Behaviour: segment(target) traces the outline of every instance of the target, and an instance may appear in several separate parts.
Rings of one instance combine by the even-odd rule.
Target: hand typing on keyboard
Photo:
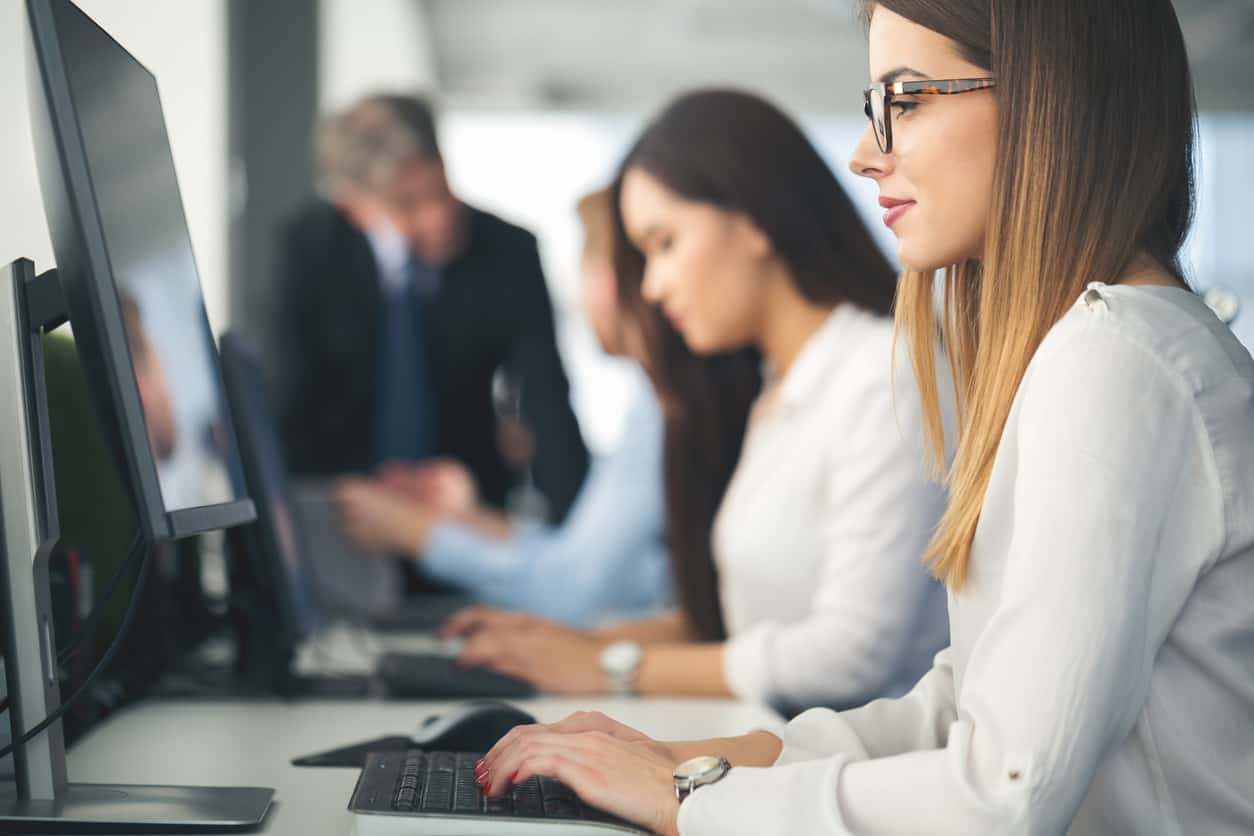
[[[579,801],[667,836],[678,836],[677,824],[678,808],[672,775],[676,763],[667,746],[600,714],[577,714],[558,724],[519,726],[507,734],[476,767],[476,779],[484,789],[489,804],[509,796],[517,787],[526,786],[538,776],[551,776],[570,789]]]
[[[482,756],[474,753],[427,752],[416,750],[404,753],[374,753],[368,757],[349,807],[356,817],[354,832],[360,836],[404,836],[475,834],[489,832],[522,836],[607,836],[614,833],[639,836],[643,831],[616,817],[581,801],[571,790],[552,777],[536,776],[516,782],[507,790],[490,797],[484,795],[476,775]]]
[[[429,813],[486,813],[491,815],[557,819],[606,818],[584,807],[570,790],[554,779],[546,777],[534,777],[495,797],[485,797],[475,779],[475,764],[482,761],[479,754],[427,753],[415,751],[407,755],[393,799],[393,809],[404,812],[419,811]]]

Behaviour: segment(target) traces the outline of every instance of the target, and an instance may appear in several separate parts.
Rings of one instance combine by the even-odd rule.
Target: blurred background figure
[[[637,370],[623,434],[617,449],[595,461],[565,523],[558,527],[536,527],[515,523],[482,502],[471,471],[456,461],[442,460],[417,469],[388,469],[375,480],[353,479],[342,482],[338,495],[347,533],[364,549],[413,555],[428,578],[465,590],[484,602],[543,615],[572,625],[588,625],[613,617],[638,616],[662,609],[671,602],[671,584],[663,534],[662,413],[643,370]],[[605,353],[643,362],[642,336],[636,323],[619,314],[613,265],[611,198],[607,189],[584,196],[577,207],[586,234],[582,257],[583,311]]]
[[[131,355],[135,365],[134,370],[148,432],[150,446],[157,463],[165,462],[173,455],[178,441],[178,428],[167,380],[159,353],[154,350],[146,330],[138,304],[128,291],[120,289],[119,297]]]
[[[303,209],[287,226],[282,240],[273,332],[276,338],[280,422],[293,472],[300,477],[362,473],[385,466],[394,477],[416,463],[439,456],[462,463],[473,478],[483,502],[499,509],[524,472],[531,476],[553,521],[564,518],[585,475],[589,458],[570,404],[566,375],[556,347],[553,314],[533,235],[460,201],[450,190],[430,108],[418,98],[377,94],[323,120],[315,142],[324,198]],[[515,388],[517,412],[510,417],[530,434],[530,462],[513,467],[501,450],[492,381],[503,373]]]
[[[764,370],[763,384],[749,414],[735,470],[719,495],[692,504],[687,489],[699,484],[668,464],[668,502],[686,503],[685,513],[672,519],[672,534],[686,531],[689,548],[674,554],[715,578],[718,613],[690,606],[649,619],[581,633],[517,615],[478,610],[455,616],[446,631],[469,638],[462,660],[526,679],[542,690],[561,693],[727,696],[774,704],[786,712],[817,705],[850,705],[908,690],[948,640],[943,591],[928,574],[921,557],[945,504],[944,489],[925,477],[920,410],[908,366],[894,363],[891,310],[896,278],[832,172],[794,120],[764,99],[740,91],[705,90],[683,95],[664,110],[629,151],[614,190],[616,273],[628,306],[654,308],[646,366],[658,371],[662,391],[680,395],[668,412],[701,391],[704,381],[675,376],[688,365],[684,357],[756,352]],[[689,423],[688,446],[701,453],[710,428],[681,413],[676,420]],[[667,452],[705,472],[702,460],[670,447]]]

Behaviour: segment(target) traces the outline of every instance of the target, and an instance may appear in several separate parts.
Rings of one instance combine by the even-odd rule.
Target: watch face
[[[675,768],[673,775],[677,779],[694,779],[719,770],[722,766],[722,759],[715,756],[700,756],[684,762]]]
[[[643,652],[637,643],[628,641],[614,643],[606,648],[601,659],[602,667],[606,670],[613,673],[630,673],[639,663]]]

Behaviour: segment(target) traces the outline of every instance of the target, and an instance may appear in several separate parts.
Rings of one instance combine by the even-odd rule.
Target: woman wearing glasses
[[[485,759],[488,777],[553,773],[590,800],[664,833],[703,834],[1203,834],[1225,836],[1254,833],[1254,477],[1254,361],[1184,283],[1178,257],[1191,218],[1194,103],[1184,42],[1170,0],[882,0],[867,4],[873,89],[868,100],[873,126],[853,155],[852,169],[877,181],[907,269],[897,314],[919,369],[930,367],[934,273],[944,270],[944,327],[961,399],[957,457],[949,473],[952,501],[931,546],[931,566],[949,585],[952,645],[908,696],[846,712],[808,711],[783,732],[696,743],[660,744],[597,715],[510,734]],[[935,393],[924,386],[930,439],[940,442]],[[994,87],[973,90],[972,79],[993,79]]]
[[[654,120],[627,156],[617,192],[616,252],[626,305],[665,316],[650,333],[647,362],[666,404],[668,536],[682,607],[661,617],[580,633],[524,616],[476,611],[455,618],[448,631],[469,636],[462,661],[524,678],[548,692],[723,696],[773,703],[789,713],[818,705],[848,707],[878,696],[905,694],[948,640],[943,592],[920,561],[944,506],[943,489],[928,478],[922,461],[921,414],[906,362],[894,378],[891,308],[896,277],[826,163],[791,119],[761,98],[733,91],[702,91],[681,97]],[[730,484],[716,496],[699,483],[717,426],[695,424],[682,404],[703,381],[681,373],[692,355],[709,357],[750,350],[764,361],[767,377],[752,411]],[[717,584],[715,606],[694,606],[693,592]]]

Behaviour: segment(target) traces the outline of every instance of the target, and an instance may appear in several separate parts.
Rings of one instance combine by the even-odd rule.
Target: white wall
[[[175,163],[211,322],[218,331],[227,325],[227,252],[226,13],[225,0],[179,0],[170,3],[147,0],[77,0],[78,4],[158,77]],[[20,0],[0,0],[0,161],[0,264],[21,256],[33,258],[39,270],[52,266],[53,258],[41,201],[30,134],[26,96],[25,4]]]
[[[412,0],[319,0],[319,105],[323,112],[342,108],[363,95],[376,92],[409,92],[435,89],[435,60],[430,48],[430,35],[419,3]]]
[[[1234,293],[1242,299],[1242,309],[1232,328],[1247,347],[1254,351],[1254,236],[1250,232],[1254,211],[1254,114],[1204,114],[1200,121],[1197,176],[1198,180],[1197,213],[1191,236],[1184,249],[1184,261],[1196,289],[1203,290],[1218,286]]]

